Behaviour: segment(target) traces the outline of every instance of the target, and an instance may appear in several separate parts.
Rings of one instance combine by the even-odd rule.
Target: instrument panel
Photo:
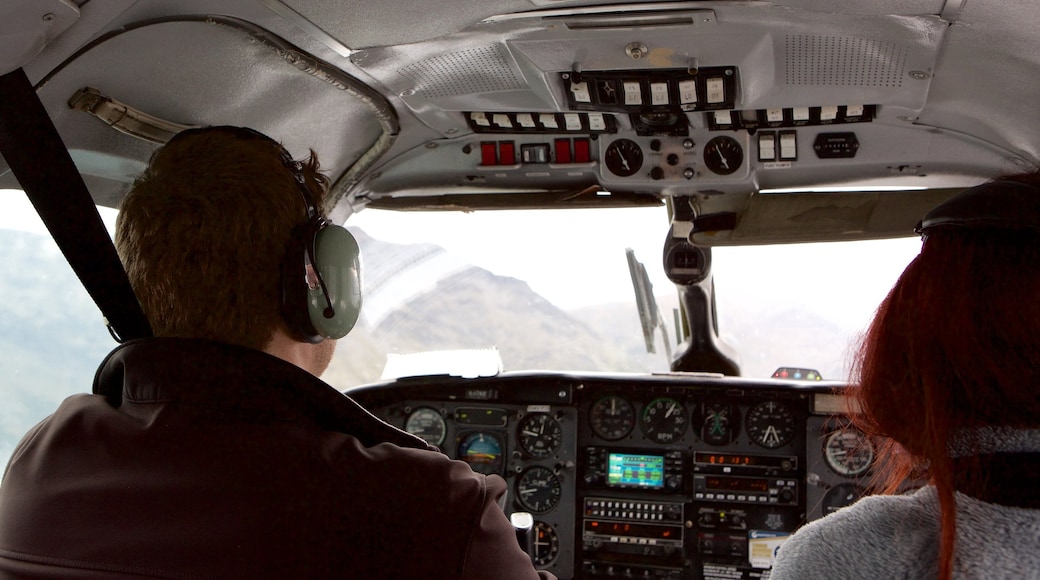
[[[499,475],[510,485],[507,512],[531,512],[535,520],[532,558],[538,568],[551,571],[560,578],[757,579],[770,567],[776,547],[799,526],[860,498],[875,458],[874,443],[852,428],[838,410],[841,385],[801,384],[791,381],[737,379],[711,375],[578,375],[558,373],[510,373],[478,379],[426,377],[352,389],[347,393],[381,419],[418,436],[480,473]]]

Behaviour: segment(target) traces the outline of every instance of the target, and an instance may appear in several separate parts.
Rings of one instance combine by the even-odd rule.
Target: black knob
[[[650,174],[651,178],[655,180],[659,180],[663,177],[664,173],[662,168],[658,167],[651,168]]]
[[[678,165],[679,161],[679,157],[678,155],[673,153],[674,154],[669,154],[666,159],[668,164],[672,166]]]

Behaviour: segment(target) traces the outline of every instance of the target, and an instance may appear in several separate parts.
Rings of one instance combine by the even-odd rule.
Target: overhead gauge
[[[770,400],[756,404],[749,410],[745,421],[747,433],[756,444],[771,449],[775,449],[788,444],[794,437],[796,429],[796,419],[794,414],[786,404],[775,400]]]
[[[487,432],[479,431],[467,434],[461,439],[458,449],[458,458],[468,463],[475,472],[486,474],[501,474],[504,462],[503,447],[501,440],[497,435]]]
[[[536,520],[534,530],[533,557],[535,567],[543,567],[552,563],[556,558],[559,552],[559,538],[554,528],[550,524]]]
[[[446,423],[441,413],[434,409],[429,407],[419,407],[409,414],[405,423],[405,431],[410,433],[419,437],[431,445],[438,446],[442,444],[446,435]]]
[[[619,139],[612,142],[607,148],[604,155],[604,161],[608,169],[613,173],[621,177],[626,177],[635,174],[642,167],[643,161],[643,152],[639,145],[634,141],[627,139]]]
[[[824,456],[829,467],[837,473],[846,477],[856,477],[868,472],[873,463],[875,454],[873,445],[869,438],[861,431],[852,427],[847,427],[829,434],[826,438],[824,444]]]
[[[686,410],[683,404],[671,398],[664,397],[653,400],[644,407],[640,420],[642,429],[645,435],[654,442],[665,444],[676,442],[684,435],[687,428],[688,422]]]
[[[561,485],[559,479],[550,468],[536,466],[527,469],[516,479],[517,499],[521,506],[533,513],[543,513],[549,511],[555,507],[561,498]]]
[[[720,403],[705,404],[702,416],[701,439],[705,442],[712,445],[725,445],[732,442],[739,427],[740,418],[738,409],[733,405]]]
[[[744,152],[739,142],[734,138],[727,136],[717,136],[708,141],[703,150],[703,159],[706,166],[713,172],[719,175],[729,175],[737,171],[743,163]]]
[[[518,426],[518,442],[521,449],[527,456],[538,459],[550,457],[561,445],[563,434],[559,422],[547,413],[533,413],[523,417]]]
[[[593,432],[600,437],[607,440],[618,440],[628,435],[635,423],[635,416],[633,406],[625,399],[614,394],[600,399],[591,407],[589,425]]]

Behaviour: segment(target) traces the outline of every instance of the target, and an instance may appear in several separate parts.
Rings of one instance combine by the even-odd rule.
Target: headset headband
[[[937,228],[1024,230],[1040,231],[1040,187],[1018,181],[997,179],[962,191],[928,212],[915,228],[916,233],[926,236],[930,230]]]

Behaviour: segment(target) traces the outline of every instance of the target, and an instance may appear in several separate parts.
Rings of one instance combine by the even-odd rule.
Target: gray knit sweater
[[[770,580],[838,579],[847,580],[927,579],[937,577],[939,536],[939,507],[935,487],[927,486],[909,495],[866,497],[854,504],[804,526],[780,547]],[[954,579],[1040,579],[1040,510],[1007,507],[979,501],[957,492],[957,529]],[[1040,451],[1040,431],[991,431],[971,437],[970,447],[977,452],[1007,452]]]

